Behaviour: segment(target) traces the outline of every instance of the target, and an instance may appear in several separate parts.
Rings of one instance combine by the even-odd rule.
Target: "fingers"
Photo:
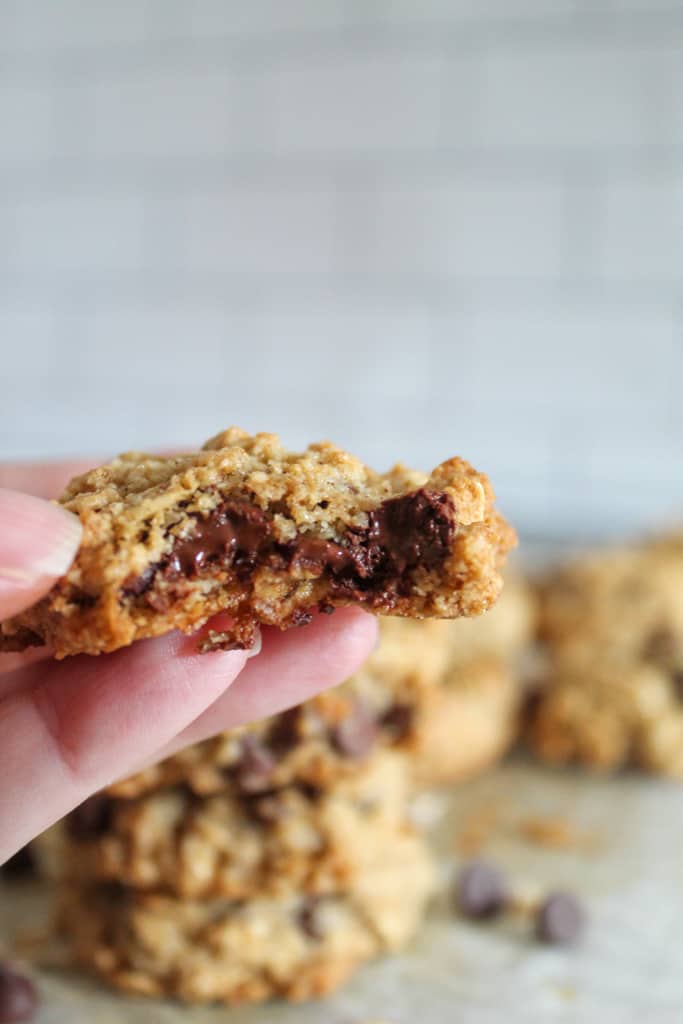
[[[0,768],[3,780],[0,796],[0,862],[95,791],[201,738],[253,719],[269,716],[347,678],[371,652],[377,632],[373,617],[348,608],[330,617],[320,616],[302,630],[265,630],[262,653],[248,661],[245,651],[197,655],[197,637],[170,636],[138,643],[129,648],[98,658],[80,656],[57,662],[40,662],[4,676],[0,700]]]
[[[67,571],[77,551],[82,531],[79,519],[70,513],[43,500],[14,491],[0,490],[0,621],[13,615],[32,604],[48,591],[57,578]]]
[[[356,608],[337,609],[332,618],[320,614],[309,626],[284,632],[274,629],[263,629],[263,648],[259,655],[249,661],[234,685],[167,746],[161,755],[165,756],[226,729],[263,718],[300,703],[317,693],[346,679],[364,662],[374,648],[377,638],[377,620]]]
[[[80,657],[28,666],[5,678],[12,683],[0,703],[0,769],[3,779],[0,791],[0,862],[95,791],[132,771],[181,732],[228,688],[247,660],[244,651],[197,655],[197,638],[177,635],[141,642],[132,647],[101,658]]]
[[[57,498],[71,479],[75,476],[86,472],[98,464],[98,460],[94,458],[89,460],[72,460],[63,462],[9,463],[0,464],[0,488],[24,492],[39,497],[47,499]]]

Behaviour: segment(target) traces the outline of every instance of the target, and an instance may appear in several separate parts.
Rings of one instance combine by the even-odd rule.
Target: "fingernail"
[[[25,584],[43,577],[61,576],[68,570],[78,549],[82,534],[81,522],[77,517],[59,506],[26,494],[0,489],[0,578],[19,584]]]
[[[252,647],[247,650],[247,660],[248,660],[257,656],[261,653],[263,643],[262,638],[262,634],[260,628],[256,626],[254,634],[254,639]]]

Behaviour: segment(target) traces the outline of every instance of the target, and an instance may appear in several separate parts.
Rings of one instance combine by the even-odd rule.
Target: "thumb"
[[[56,579],[67,571],[77,551],[82,531],[78,518],[60,507],[38,498],[14,491],[0,489],[0,622],[32,604],[48,591]]]

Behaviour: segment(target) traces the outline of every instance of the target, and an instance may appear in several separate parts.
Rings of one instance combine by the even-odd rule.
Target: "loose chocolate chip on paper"
[[[457,879],[456,898],[458,908],[464,916],[474,919],[489,919],[500,913],[504,907],[507,899],[507,887],[501,872],[493,865],[485,861],[471,861],[463,867]]]
[[[536,921],[536,936],[539,941],[550,944],[566,944],[576,941],[585,927],[585,913],[577,897],[572,893],[558,890],[547,895],[538,909]]]
[[[12,968],[6,964],[0,964],[0,1024],[15,1024],[32,1020],[38,1005],[38,996],[34,985],[28,978],[18,973]]]

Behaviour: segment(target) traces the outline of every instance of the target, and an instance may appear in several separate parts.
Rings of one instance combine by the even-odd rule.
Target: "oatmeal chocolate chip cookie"
[[[471,619],[462,618],[452,622],[435,621],[435,625],[446,627],[449,641],[448,660],[451,671],[456,665],[464,665],[482,656],[493,656],[515,666],[526,652],[536,633],[537,605],[533,588],[519,571],[507,571],[504,575],[504,588],[496,604],[482,616]]]
[[[288,453],[273,434],[249,435],[234,428],[212,439],[197,453],[167,457],[129,453],[70,482],[59,503],[80,517],[84,532],[81,547],[70,570],[40,603],[2,625],[0,647],[7,651],[48,643],[57,656],[112,651],[136,640],[174,630],[195,631],[217,612],[229,613],[233,626],[204,638],[201,649],[250,647],[259,623],[286,628],[309,621],[312,610],[357,603],[377,613],[421,618],[477,615],[494,603],[500,590],[499,564],[514,541],[514,532],[493,507],[494,494],[487,478],[457,457],[443,463],[428,476],[399,466],[380,475],[329,442],[311,445],[304,453]]]
[[[34,846],[43,872],[58,880],[71,878],[81,884],[92,881],[116,881],[137,889],[153,890],[188,899],[224,898],[240,900],[298,892],[320,895],[347,887],[373,863],[377,846],[386,845],[405,828],[408,781],[405,759],[388,751],[378,752],[359,774],[322,791],[299,786],[238,797],[226,793],[199,799],[183,787],[169,788],[135,800],[117,800],[96,796],[38,839]]]
[[[159,997],[173,997],[189,1003],[221,1002],[235,1004],[281,997],[296,1001],[324,996],[344,982],[363,963],[408,943],[419,925],[435,883],[433,865],[423,840],[408,830],[384,837],[375,848],[375,861],[347,885],[319,897],[294,893],[276,898],[261,898],[240,902],[223,900],[193,901],[151,893],[142,893],[107,884],[61,889],[59,922],[74,961],[100,976],[107,984],[132,994]]]
[[[508,749],[517,735],[522,689],[519,677],[512,667],[499,658],[482,656],[464,665],[456,665],[438,688],[433,688],[417,706],[412,731],[408,737],[414,777],[420,787],[455,783],[475,775],[495,763]]]
[[[604,771],[628,764],[660,775],[683,776],[683,544],[674,536],[585,557],[549,576],[540,587],[540,634],[547,660],[545,684],[530,703],[525,730],[532,750],[542,759],[554,762],[575,762]]]
[[[646,662],[670,671],[683,671],[683,545],[670,540],[599,553],[585,557],[550,575],[540,586],[540,634],[552,658],[557,661],[590,664],[596,656],[626,663]]]
[[[606,660],[603,656],[587,666],[556,666],[545,687],[530,705],[525,731],[530,750],[543,761],[556,764],[573,763],[592,769],[606,771],[631,766],[657,774],[674,777],[683,777],[683,691],[679,677],[651,664]]]

